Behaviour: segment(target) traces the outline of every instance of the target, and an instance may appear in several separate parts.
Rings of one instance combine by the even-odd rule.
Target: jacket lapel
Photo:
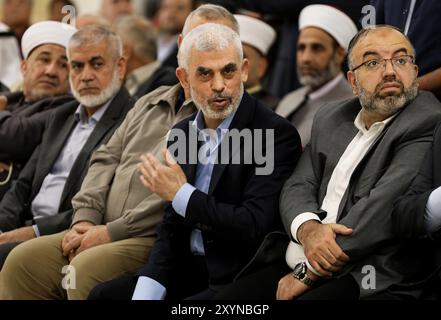
[[[250,97],[248,93],[245,92],[242,100],[231,124],[229,130],[236,129],[240,131],[247,127],[249,123],[254,117],[255,110],[257,101]],[[210,184],[209,195],[213,194],[214,191],[228,164],[223,163],[219,163],[214,165],[212,176]],[[231,160],[235,152],[240,152],[242,148],[229,148],[227,141],[228,141],[228,133],[224,138],[218,150],[218,159],[221,159],[221,153],[223,150],[228,151],[228,149],[232,150],[229,155],[229,159],[228,163],[231,163]]]
[[[197,113],[195,113],[195,114],[191,116],[185,128],[187,143],[187,161],[184,163],[180,164],[181,167],[186,176],[189,183],[194,184],[195,182],[197,166],[197,163],[192,163],[191,157],[190,156],[190,152],[191,152],[195,151],[197,156],[199,150],[200,144],[198,140],[198,133],[195,133],[195,135],[191,134],[189,130],[194,130],[193,129],[190,124],[194,121],[197,115]],[[194,139],[195,137],[197,144],[197,149],[195,150],[190,150],[190,146],[196,142],[192,141],[192,137]]]
[[[60,203],[63,203],[70,192],[71,187],[75,185],[74,181],[79,180],[79,173],[88,172],[83,168],[88,168],[88,162],[94,150],[101,144],[103,139],[109,131],[113,128],[115,124],[122,120],[123,115],[128,103],[130,102],[130,96],[124,87],[118,93],[90,135],[86,143],[79,154],[73,166],[64,188]]]
[[[292,94],[292,96],[288,98],[291,103],[292,100],[292,103],[283,104],[282,106],[277,109],[276,113],[285,118],[288,118],[294,114],[299,108],[301,106],[304,104],[306,97],[307,94],[310,89],[309,87],[304,87],[300,88]]]
[[[42,166],[38,167],[36,172],[32,190],[33,190],[32,199],[38,193],[43,182],[46,177],[51,171],[52,168],[64,147],[64,146],[76,124],[74,116],[75,111],[78,107],[78,102],[75,101],[66,106],[63,112],[57,114],[51,122],[52,126],[48,128],[46,134],[50,137],[46,143],[43,142],[38,148],[41,149],[38,163]]]

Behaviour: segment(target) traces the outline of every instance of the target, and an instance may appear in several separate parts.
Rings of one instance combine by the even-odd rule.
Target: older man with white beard
[[[108,140],[134,103],[122,85],[127,63],[122,56],[122,43],[120,38],[110,30],[103,27],[88,27],[76,33],[68,44],[68,58],[71,71],[70,78],[73,94],[77,100],[56,109],[48,120],[43,140],[22,172],[16,183],[5,196],[0,206],[0,228],[4,233],[0,235],[0,268],[11,249],[23,242],[23,250],[30,249],[24,257],[20,255],[20,250],[8,260],[8,264],[12,269],[5,268],[0,274],[0,298],[8,298],[10,293],[5,282],[12,280],[8,275],[8,270],[17,271],[14,262],[25,263],[24,259],[45,254],[45,244],[53,240],[56,245],[61,245],[64,233],[53,237],[41,237],[63,231],[70,226],[72,211],[71,200],[78,191],[88,168],[89,161],[93,151]],[[53,263],[51,259],[39,258],[31,261],[29,266],[45,273],[55,269],[46,266],[42,267],[41,262]],[[59,251],[60,271],[64,265],[69,263],[68,258],[62,259],[62,255]],[[45,295],[47,288],[39,288],[31,293],[37,295]],[[30,283],[23,279],[23,285],[27,287]],[[71,253],[77,253],[79,245]],[[26,294],[25,298],[36,298]],[[105,239],[100,233],[100,240]],[[45,298],[56,298],[49,295]],[[42,246],[41,250],[34,248]]]
[[[357,28],[351,19],[344,13],[330,6],[324,5],[310,5],[302,10],[299,20],[300,32],[297,45],[297,65],[298,79],[303,86],[285,96],[277,107],[276,112],[290,121],[298,129],[304,148],[310,141],[313,118],[322,105],[329,102],[353,98],[353,94],[349,84],[342,72],[342,68],[350,40],[357,32]]]

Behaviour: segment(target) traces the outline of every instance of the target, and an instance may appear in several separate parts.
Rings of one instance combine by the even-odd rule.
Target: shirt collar
[[[237,111],[237,108],[235,111],[222,121],[222,122],[216,129],[217,132],[223,132],[224,130],[228,130]],[[194,121],[191,123],[194,128],[198,131],[202,131],[202,130],[206,129],[202,111],[199,111]]]
[[[343,78],[343,74],[339,73],[334,79],[328,82],[317,90],[309,94],[309,99],[311,100],[315,100],[320,98],[326,95],[334,89]]]
[[[362,109],[358,114],[354,122],[355,127],[362,133],[364,134],[368,132],[372,129],[384,128],[387,124],[393,120],[398,114],[398,113],[395,114],[384,120],[379,122],[375,122],[370,128],[369,131],[366,127],[363,121],[362,120]]]
[[[90,119],[87,116],[87,114],[84,106],[80,104],[77,109],[75,113],[75,117],[76,121],[82,123],[80,124],[85,124],[89,123],[90,120],[94,122],[95,123],[99,122],[110,105],[113,100],[113,98],[110,100],[94,113]]]

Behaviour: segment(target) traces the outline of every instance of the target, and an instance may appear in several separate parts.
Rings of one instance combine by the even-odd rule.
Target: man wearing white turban
[[[0,97],[2,102],[0,106],[0,157],[0,201],[4,193],[8,190],[12,180],[17,177],[20,170],[26,163],[41,140],[46,121],[52,109],[73,100],[69,93],[69,83],[68,79],[69,71],[66,53],[66,46],[71,36],[75,33],[76,29],[68,25],[51,21],[46,21],[32,25],[24,34],[22,40],[22,53],[24,57],[20,67],[23,75],[23,91],[6,94]]]
[[[280,103],[276,112],[292,122],[299,132],[304,147],[309,143],[311,136],[311,128],[314,116],[319,109],[324,103],[352,98],[353,94],[349,84],[341,71],[350,40],[357,34],[357,28],[352,20],[344,13],[332,7],[325,5],[310,5],[302,10],[299,20],[300,32],[297,47],[297,69],[299,81],[304,86],[285,96]]]
[[[266,104],[269,107],[274,110],[277,106],[279,102],[278,98],[270,94],[264,87],[262,83],[264,77],[265,77],[269,64],[267,57],[268,53],[275,41],[277,35],[275,30],[268,24],[256,18],[240,14],[241,15],[235,15],[240,27],[240,37],[243,45],[244,57],[249,60],[249,77],[245,84],[245,88],[250,95]]]

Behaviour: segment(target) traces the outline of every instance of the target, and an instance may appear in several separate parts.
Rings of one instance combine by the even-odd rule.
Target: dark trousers
[[[22,243],[20,242],[16,242],[18,243],[9,243],[1,245],[0,246],[0,271],[1,271],[6,260],[9,254],[14,248],[20,244]]]
[[[218,291],[209,287],[208,282],[208,274],[205,262],[205,258],[201,257],[193,257],[190,261],[186,259],[185,264],[176,268],[175,278],[173,276],[172,287],[167,288],[166,300],[211,300]],[[90,300],[131,300],[138,281],[138,276],[126,276],[99,285],[92,290],[88,298]]]
[[[283,261],[269,266],[256,273],[244,277],[220,291],[214,298],[216,300],[275,300],[279,281],[292,271]],[[332,301],[341,300],[345,301],[350,300],[359,300],[360,289],[354,278],[350,275],[346,275],[341,278],[337,279],[321,281],[317,282],[308,292],[297,298],[298,301],[307,300],[327,300]],[[399,300],[398,297],[389,293],[382,293],[370,297],[369,300]]]

